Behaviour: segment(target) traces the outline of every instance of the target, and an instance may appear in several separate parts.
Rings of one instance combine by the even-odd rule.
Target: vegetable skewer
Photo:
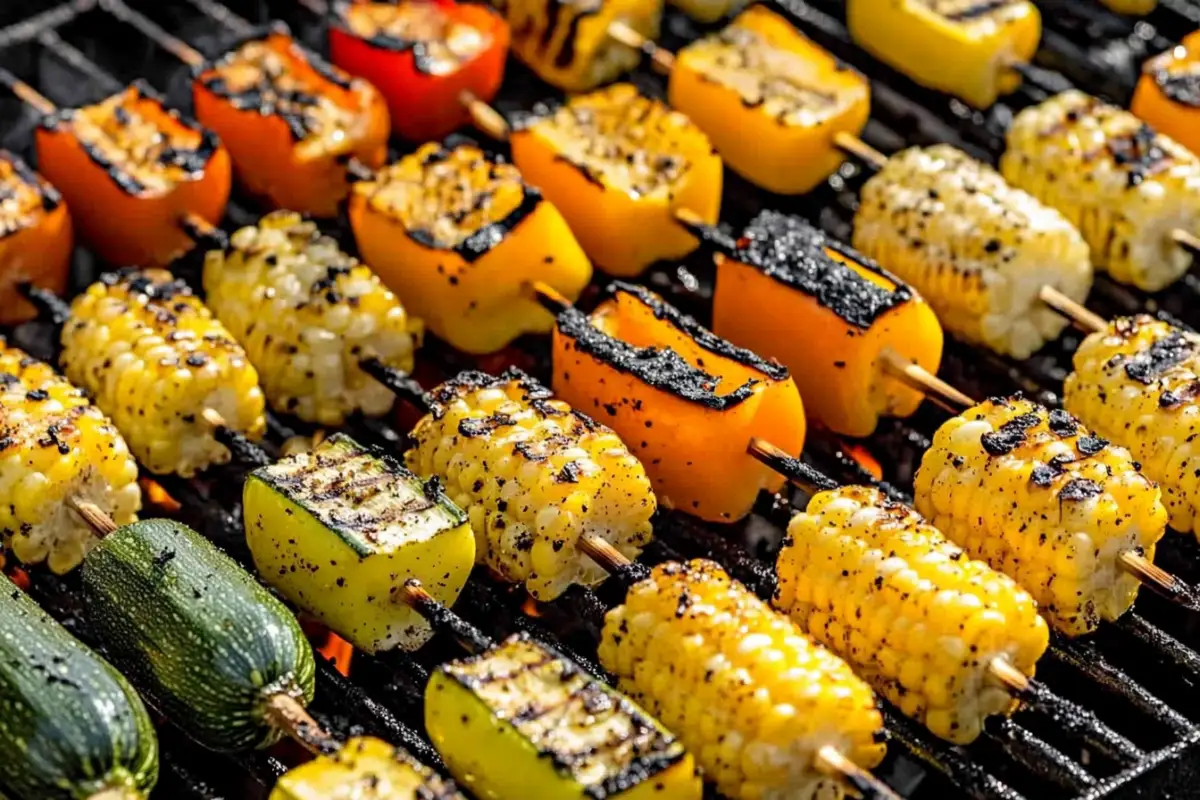
[[[1196,91],[1200,83],[1200,30],[1184,38],[1179,45],[1146,61],[1130,105],[1130,111],[1156,129],[1175,140],[1195,153],[1200,153],[1200,91]]]
[[[5,198],[0,212],[0,325],[15,325],[32,318],[37,312],[20,296],[17,285],[29,280],[48,291],[62,292],[66,287],[74,241],[71,219],[67,206],[61,195],[49,182],[29,168],[21,158],[7,151],[0,150],[0,190]]]

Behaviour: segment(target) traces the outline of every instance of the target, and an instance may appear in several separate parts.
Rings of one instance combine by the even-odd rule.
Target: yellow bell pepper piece
[[[1021,82],[1020,75],[1005,64],[1028,63],[1037,49],[1041,33],[1040,14],[1030,0],[847,0],[847,20],[852,39],[867,51],[924,86],[954,95],[978,108],[989,108],[1000,95],[1011,93]]]
[[[688,210],[710,225],[718,220],[722,185],[722,163],[705,133],[684,115],[640,94],[631,84],[619,84],[571,99],[561,107],[530,119],[510,136],[513,159],[525,177],[559,208],[595,265],[614,276],[636,276],[657,260],[682,258],[698,246],[698,241],[674,220],[675,211]]]
[[[529,297],[526,284],[537,281],[549,285],[573,301],[591,279],[591,265],[557,208],[527,183],[515,167],[490,160],[479,148],[464,143],[449,149],[433,142],[379,171],[372,180],[354,184],[347,211],[360,254],[404,304],[423,318],[429,329],[456,348],[476,355],[498,351],[524,333],[546,333],[553,327],[553,317]]]
[[[832,142],[837,132],[858,136],[869,117],[869,85],[866,79],[805,37],[785,17],[759,4],[744,12],[723,30],[692,43],[679,52],[669,80],[669,104],[687,115],[708,135],[728,166],[749,180],[775,193],[796,194],[809,191],[835,171],[845,158]]]
[[[1149,60],[1145,64],[1131,103],[1131,111],[1159,132],[1174,139],[1195,153],[1200,154],[1200,30],[1186,37],[1180,45]]]

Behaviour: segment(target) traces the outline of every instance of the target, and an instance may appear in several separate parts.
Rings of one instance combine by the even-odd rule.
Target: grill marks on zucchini
[[[71,636],[0,573],[0,754],[0,797],[16,800],[75,800],[110,790],[121,800],[144,798],[156,782],[158,771],[157,741],[149,716],[134,690],[118,672]]]
[[[151,520],[124,526],[106,537],[88,556],[83,569],[83,589],[89,616],[113,659],[147,697],[200,743],[214,750],[234,751],[263,746],[277,740],[280,734],[268,721],[268,702],[273,695],[286,694],[306,705],[313,697],[315,666],[311,650],[293,615],[234,562],[190,529],[169,520]]]

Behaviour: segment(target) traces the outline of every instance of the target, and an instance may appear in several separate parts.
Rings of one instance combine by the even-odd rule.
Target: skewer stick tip
[[[1134,577],[1148,588],[1173,603],[1195,611],[1200,611],[1200,600],[1194,588],[1181,579],[1154,564],[1142,554],[1134,551],[1121,552],[1118,563],[1121,569]]]
[[[1030,679],[1006,658],[998,655],[988,665],[989,676],[1013,694],[1018,695],[1026,693],[1030,687]]]
[[[945,401],[953,412],[976,405],[976,401],[953,386],[939,378],[912,360],[904,357],[888,346],[880,353],[885,369],[903,383],[929,397]]]
[[[633,562],[627,557],[621,553],[608,541],[593,533],[586,533],[579,537],[577,545],[582,552],[611,574],[624,570],[631,566]]]
[[[836,489],[839,485],[827,476],[810,467],[768,441],[757,437],[751,437],[747,447],[747,452],[770,469],[783,476],[792,484],[811,496],[823,491]]]
[[[532,298],[541,305],[550,313],[556,316],[566,310],[570,309],[574,305],[569,299],[548,284],[540,281],[534,281],[524,284],[524,288]]]
[[[1188,252],[1195,259],[1200,260],[1200,235],[1195,234],[1183,229],[1176,228],[1171,233],[1171,237],[1175,243]]]
[[[840,131],[834,134],[833,141],[834,145],[845,153],[854,157],[875,169],[880,169],[884,167],[888,160],[887,156],[858,137],[846,131]]]
[[[338,742],[314,720],[307,710],[296,697],[284,692],[279,692],[268,697],[264,706],[264,715],[268,723],[294,740],[312,755],[322,755],[334,752],[338,749]]]
[[[831,775],[836,776],[855,789],[865,798],[876,800],[903,800],[900,796],[885,783],[851,760],[833,746],[825,745],[819,749],[814,759],[818,769]]]
[[[511,132],[511,128],[507,120],[500,112],[480,99],[470,91],[465,90],[459,94],[459,102],[467,109],[475,126],[485,134],[498,141],[508,141]]]
[[[215,429],[222,428],[229,428],[225,419],[217,410],[210,408],[206,408],[201,411],[200,416],[208,425]]]
[[[92,529],[98,538],[102,538],[117,530],[118,526],[108,513],[92,502],[81,499],[73,495],[66,497],[66,504],[82,518]]]
[[[1079,328],[1090,333],[1104,330],[1107,326],[1107,321],[1052,286],[1044,284],[1039,291],[1039,299],[1048,306],[1068,319]]]

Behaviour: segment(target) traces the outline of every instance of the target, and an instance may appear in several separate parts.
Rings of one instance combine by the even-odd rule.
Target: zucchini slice
[[[287,694],[306,706],[313,697],[315,664],[311,648],[292,613],[231,559],[190,528],[170,520],[146,520],[123,526],[105,537],[85,558],[82,576],[87,612],[114,663],[126,673],[149,700],[199,743],[218,751],[238,751],[267,745],[279,739],[279,731],[269,722],[271,697]]]
[[[279,779],[269,800],[466,800],[450,781],[442,779],[403,750],[373,737],[357,737],[351,739],[336,753],[319,757],[290,771]]]
[[[446,664],[434,671],[425,694],[426,730],[453,776],[475,796],[488,800],[527,798],[551,800],[699,800],[703,789],[690,752],[655,720],[623,694],[594,679],[557,652],[520,634],[480,654]]]
[[[156,783],[158,772],[158,745],[155,731],[142,701],[126,680],[110,665],[70,635],[9,580],[0,573],[0,755],[0,797],[12,800],[78,800],[101,797],[107,800],[142,800]]]
[[[465,513],[447,498],[435,481],[423,481],[393,460],[340,434],[321,442],[312,453],[296,454],[252,473],[246,483],[243,504],[248,544],[259,573],[290,601],[314,616],[363,651],[374,652],[398,647],[408,650],[419,648],[433,633],[420,615],[391,596],[409,578],[418,579],[437,600],[449,606],[456,600],[474,565],[475,539]]]

